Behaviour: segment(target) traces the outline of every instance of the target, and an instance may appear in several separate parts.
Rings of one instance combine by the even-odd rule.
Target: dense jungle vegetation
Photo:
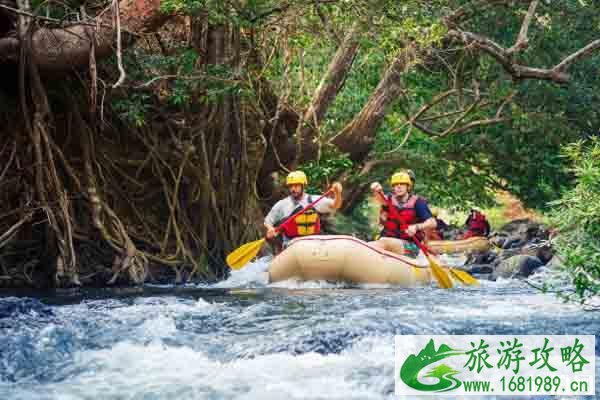
[[[417,173],[417,191],[439,206],[455,209],[492,205],[498,190],[512,193],[532,208],[548,215],[559,232],[557,243],[580,295],[588,296],[600,290],[600,50],[600,3],[596,0],[141,0],[104,1],[0,0],[0,131],[0,216],[1,286],[137,283],[153,279],[218,279],[227,274],[223,256],[241,244],[260,236],[263,213],[286,192],[281,180],[290,169],[303,168],[311,178],[311,190],[319,192],[335,179],[345,184],[343,214],[357,220],[366,218],[368,185],[374,180],[384,181],[397,168],[411,168]]]

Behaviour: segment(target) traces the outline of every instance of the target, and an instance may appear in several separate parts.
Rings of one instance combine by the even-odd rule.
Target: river
[[[600,331],[600,315],[561,301],[553,293],[544,294],[519,280],[485,281],[481,286],[448,290],[432,288],[401,289],[388,286],[346,286],[320,282],[287,282],[271,285],[264,284],[264,260],[238,271],[228,280],[215,285],[158,286],[148,285],[141,288],[67,291],[50,293],[0,292],[0,399],[369,399],[394,399],[394,334],[594,334],[597,342]],[[596,345],[596,375],[600,375],[600,357]],[[596,378],[596,393],[600,393],[600,380]]]

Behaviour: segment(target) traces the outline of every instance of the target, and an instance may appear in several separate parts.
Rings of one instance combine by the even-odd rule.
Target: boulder
[[[564,267],[564,260],[559,254],[553,256],[545,266],[550,269],[559,269]]]
[[[502,261],[514,256],[515,256],[521,253],[521,250],[518,248],[514,248],[512,249],[506,249],[499,252],[497,256],[497,259]]]
[[[444,230],[444,240],[459,240],[459,239],[463,234],[463,230],[458,227],[451,225],[449,227]]]
[[[545,240],[549,239],[549,230],[543,225],[530,219],[517,219],[506,224],[499,230],[508,236],[517,237],[521,237],[525,241],[530,241],[534,239]]]
[[[540,225],[528,218],[524,218],[522,219],[516,219],[509,222],[502,226],[500,229],[501,232],[504,232],[510,235],[512,234],[525,233],[530,226]]]
[[[507,236],[502,233],[500,233],[494,232],[489,238],[490,243],[495,246],[501,248],[503,248],[505,241],[506,243]]]
[[[537,257],[545,266],[554,256],[554,251],[551,246],[545,245],[536,245],[522,249],[521,254],[529,255]]]
[[[510,249],[517,248],[522,246],[526,243],[526,239],[523,237],[519,235],[512,235],[508,237],[507,237],[502,247],[504,249]]]
[[[489,251],[473,253],[469,254],[469,257],[467,261],[468,264],[490,264],[497,258],[497,254],[493,251],[487,250]]]
[[[490,274],[494,272],[494,269],[492,265],[486,264],[474,264],[469,266],[468,272],[472,274],[478,274],[476,275],[486,274]]]
[[[543,265],[542,261],[538,258],[534,256],[519,254],[506,259],[499,264],[493,273],[499,277],[508,278],[517,276],[522,277],[529,277],[535,270]]]

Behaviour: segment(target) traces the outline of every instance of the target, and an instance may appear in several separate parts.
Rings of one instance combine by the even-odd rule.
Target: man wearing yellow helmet
[[[384,249],[416,256],[418,253],[418,249],[411,239],[414,235],[420,240],[424,239],[423,231],[427,229],[435,229],[437,225],[436,221],[433,217],[426,200],[418,195],[412,194],[413,180],[407,172],[402,171],[392,175],[390,182],[393,192],[389,194],[384,194],[382,186],[379,182],[375,182],[371,185],[371,189],[377,201],[382,205],[380,213],[380,221],[383,225],[380,239],[372,244]]]
[[[289,196],[277,202],[270,211],[265,218],[264,223],[267,230],[267,239],[272,239],[279,234],[275,227],[292,215],[318,198],[318,196],[308,194],[304,192],[305,187],[308,183],[306,175],[301,171],[293,171],[287,175],[286,181],[290,194]],[[342,185],[336,181],[332,186],[335,198],[325,198],[318,202],[314,208],[308,210],[287,223],[280,228],[283,234],[284,245],[294,237],[311,235],[320,233],[320,221],[319,214],[323,214],[332,213],[341,207],[342,201]]]

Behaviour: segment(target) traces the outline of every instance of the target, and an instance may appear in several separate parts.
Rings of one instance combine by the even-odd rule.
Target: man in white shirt
[[[332,186],[335,197],[332,199],[326,197],[317,202],[314,207],[308,210],[291,220],[280,226],[285,220],[304,207],[318,199],[319,196],[305,193],[304,189],[308,182],[305,174],[301,171],[293,171],[287,176],[286,181],[290,194],[289,196],[277,202],[270,211],[265,218],[264,224],[267,229],[266,239],[272,239],[281,233],[285,244],[295,237],[311,235],[320,233],[320,221],[319,214],[325,214],[334,212],[342,206],[342,185],[336,181]],[[279,225],[279,229],[275,228]]]

